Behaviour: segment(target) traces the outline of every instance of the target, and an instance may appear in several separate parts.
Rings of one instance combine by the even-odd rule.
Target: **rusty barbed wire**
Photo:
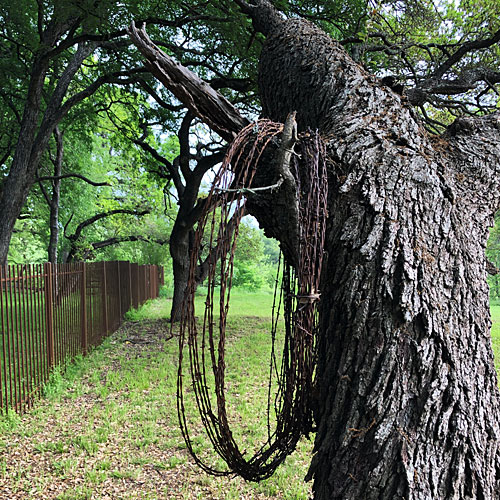
[[[308,132],[300,135],[297,147],[300,154],[292,155],[291,166],[296,181],[299,204],[299,261],[295,268],[284,259],[282,280],[280,290],[277,279],[271,331],[272,341],[268,395],[268,439],[252,457],[247,459],[234,440],[228,421],[224,391],[225,383],[225,334],[233,272],[234,256],[240,222],[245,213],[246,196],[251,193],[252,183],[259,160],[269,143],[283,132],[283,125],[269,120],[260,120],[243,129],[232,143],[208,195],[204,211],[197,228],[191,260],[190,275],[181,318],[179,340],[179,363],[177,387],[177,403],[180,427],[188,449],[196,462],[203,470],[214,475],[226,475],[236,473],[248,480],[257,481],[268,478],[294,449],[301,436],[312,429],[311,399],[313,392],[313,379],[316,357],[315,353],[320,281],[327,212],[326,150],[318,133]],[[184,401],[183,365],[185,345],[189,350],[189,367],[194,395],[202,422],[215,450],[227,463],[229,470],[219,470],[204,462],[195,452],[189,432]],[[206,302],[201,329],[197,325],[194,306],[196,268],[203,245],[214,250],[215,257],[209,261]],[[285,326],[285,338],[281,367],[277,366],[275,344],[281,308],[282,301]],[[274,403],[276,418],[276,428],[271,432],[270,413],[273,372],[277,380],[277,391]],[[214,294],[219,279],[219,322],[214,321]],[[207,377],[209,368],[214,375],[214,388],[210,387]],[[209,234],[208,241],[202,244],[205,233]],[[215,403],[212,399],[211,391],[215,392]]]

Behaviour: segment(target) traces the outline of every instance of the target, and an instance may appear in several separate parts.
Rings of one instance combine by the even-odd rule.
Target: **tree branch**
[[[196,75],[163,52],[151,41],[146,32],[144,26],[137,28],[133,22],[128,29],[131,39],[146,59],[146,66],[156,78],[164,84],[176,97],[213,130],[226,140],[231,141],[240,130],[249,123],[229,101]]]
[[[441,78],[445,73],[451,69],[451,67],[461,60],[467,53],[490,47],[500,41],[500,29],[492,37],[485,39],[475,40],[464,44],[455,52],[442,64],[433,72],[432,79]]]
[[[169,239],[163,239],[149,238],[144,236],[136,235],[131,235],[127,236],[120,236],[111,238],[98,242],[91,243],[92,248],[95,250],[104,248],[108,246],[114,245],[125,242],[142,241],[144,242],[155,243],[159,245],[164,245],[169,243]]]
[[[139,211],[128,209],[115,209],[107,212],[99,213],[80,223],[73,234],[69,236],[65,234],[66,238],[73,242],[79,239],[83,230],[88,226],[104,218],[109,217],[116,214],[126,214],[138,216],[148,215],[152,210],[147,210]]]
[[[184,188],[181,177],[180,177],[179,173],[172,163],[164,157],[154,148],[141,139],[133,139],[133,142],[146,152],[150,154],[153,158],[162,164],[162,166],[166,168],[168,175],[173,182],[177,191],[181,194],[183,192]]]
[[[64,174],[57,176],[48,176],[36,177],[36,181],[59,180],[67,178],[76,178],[80,179],[93,186],[99,187],[100,186],[110,186],[111,184],[104,182],[95,182],[80,174],[74,173],[67,173],[69,174]]]
[[[134,75],[146,73],[148,72],[145,68],[140,67],[132,70],[120,71],[100,77],[88,87],[67,99],[60,108],[56,118],[58,121],[63,118],[72,107],[86,98],[92,95],[103,85],[107,83],[126,84],[132,83],[136,81]],[[129,77],[128,79],[124,79],[121,77]]]
[[[500,82],[500,72],[493,71],[487,68],[475,68],[463,72],[456,79],[437,79],[433,77],[421,83],[413,89],[409,89],[406,93],[409,102],[414,105],[421,105],[431,100],[431,94],[449,95],[459,95],[475,88],[478,82],[483,81],[490,85]]]
[[[137,80],[139,84],[159,105],[168,110],[174,112],[180,111],[184,107],[181,105],[175,106],[167,102],[163,99],[161,97],[144,79],[141,78]]]

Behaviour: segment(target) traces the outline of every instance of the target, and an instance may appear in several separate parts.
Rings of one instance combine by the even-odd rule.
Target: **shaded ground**
[[[172,337],[166,320],[146,320],[139,323],[128,322],[101,347],[69,371],[70,382],[56,374],[49,390],[48,399],[37,403],[35,409],[20,419],[14,416],[1,424],[0,433],[0,500],[51,499],[231,499],[308,498],[308,487],[301,481],[307,469],[309,444],[304,445],[304,451],[293,456],[273,479],[257,485],[250,485],[238,478],[212,478],[199,471],[186,452],[177,424],[175,389],[177,339]],[[262,320],[245,318],[245,327],[256,332],[262,325]],[[199,442],[201,451],[206,444]]]

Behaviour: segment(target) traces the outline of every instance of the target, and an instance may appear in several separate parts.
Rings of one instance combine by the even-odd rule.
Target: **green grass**
[[[216,478],[206,475],[195,466],[187,451],[178,426],[176,410],[176,362],[178,350],[176,338],[169,340],[169,301],[157,299],[128,316],[142,320],[129,323],[84,358],[80,357],[63,373],[55,373],[46,391],[46,399],[21,418],[11,414],[0,421],[0,488],[11,499],[130,498],[167,499],[171,498],[252,499],[308,499],[311,486],[303,481],[311,456],[312,443],[304,440],[271,479],[255,484],[237,478]],[[268,364],[271,294],[236,291],[228,325],[227,400],[235,437],[249,453],[257,448],[266,435],[267,368]],[[192,394],[188,390],[186,404],[195,449],[207,460],[220,467],[224,465],[214,453],[199,421]],[[204,299],[198,296],[197,302],[200,306]]]
[[[493,349],[495,357],[495,365],[500,378],[500,304],[492,303],[491,308],[491,313],[492,325],[491,332]]]
[[[271,317],[274,293],[273,291],[263,290],[256,292],[249,291],[242,289],[235,289],[231,291],[229,317],[233,318],[242,317]],[[166,319],[170,317],[171,299],[164,300],[148,301],[138,310],[131,310],[126,314],[126,318],[133,321],[139,321],[145,319]],[[196,296],[195,300],[196,316],[203,316],[206,289],[200,289]],[[215,297],[216,305],[214,309],[216,316],[219,305],[219,295],[216,291]]]

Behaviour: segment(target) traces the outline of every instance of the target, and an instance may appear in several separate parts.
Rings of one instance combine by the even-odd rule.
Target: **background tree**
[[[126,2],[119,4],[108,1],[71,1],[55,2],[51,0],[26,1],[24,6],[10,0],[2,3],[0,10],[2,49],[2,65],[5,84],[1,96],[3,100],[2,113],[7,115],[5,121],[15,125],[0,145],[4,176],[0,193],[0,262],[5,264],[12,231],[33,184],[36,172],[56,125],[73,109],[107,85],[130,85],[144,71],[131,57],[127,49],[130,42],[125,38],[127,26],[132,19],[147,20],[162,27],[167,38],[175,35],[177,29],[194,21],[209,20],[211,15],[200,14],[198,4],[186,5],[181,2],[167,2],[159,8],[156,2]]]
[[[129,242],[136,242],[135,246],[117,253],[116,258],[133,259],[142,262],[148,258],[141,255],[141,251],[147,250],[156,263],[166,263],[160,253],[149,251],[150,246],[166,245],[171,228],[162,208],[163,200],[162,185],[144,168],[140,160],[118,136],[112,134],[96,116],[92,120],[92,127],[84,112],[82,122],[65,120],[58,140],[50,141],[48,153],[43,156],[37,175],[38,183],[31,192],[23,214],[23,222],[30,218],[38,228],[39,245],[48,246],[51,261],[56,262],[56,254],[61,261],[99,258],[105,248]],[[24,245],[31,236],[15,231],[9,256],[14,259],[18,241],[22,236]],[[142,224],[137,224],[137,214],[143,217],[149,214]],[[57,240],[64,229],[65,237],[56,245]],[[87,130],[94,130],[95,136],[90,135]],[[113,251],[108,251],[109,258],[113,258]]]

